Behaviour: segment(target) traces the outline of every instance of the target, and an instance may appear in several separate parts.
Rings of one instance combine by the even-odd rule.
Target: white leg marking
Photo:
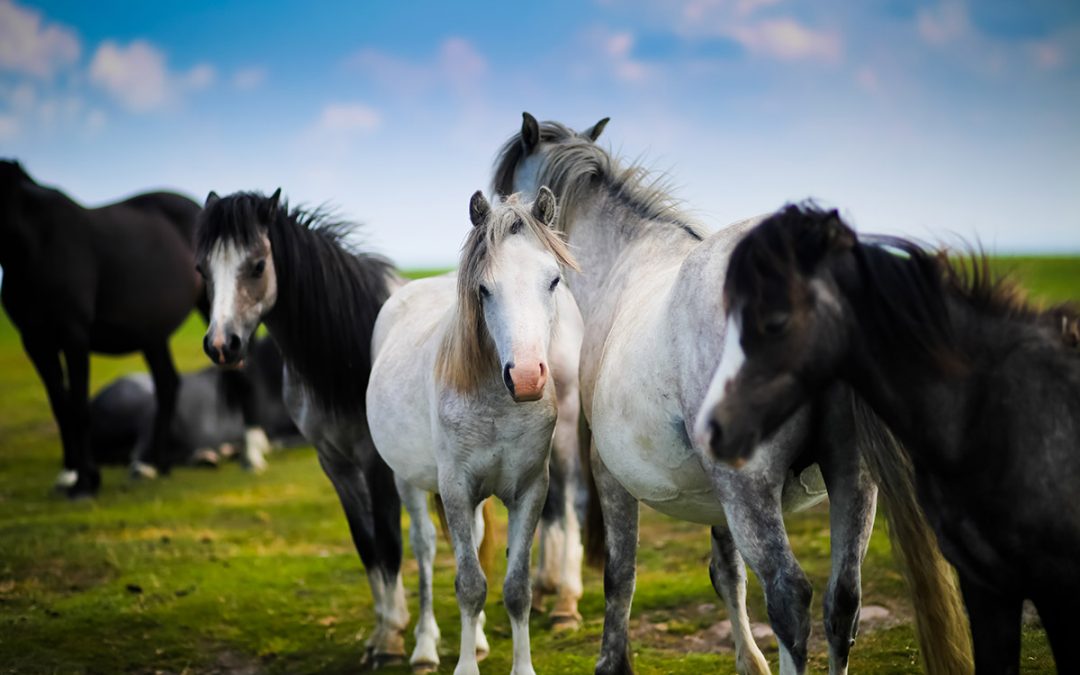
[[[263,473],[268,466],[264,455],[269,452],[271,448],[269,440],[264,430],[260,427],[248,427],[245,432],[244,452],[242,456],[242,462],[243,466],[254,473]]]

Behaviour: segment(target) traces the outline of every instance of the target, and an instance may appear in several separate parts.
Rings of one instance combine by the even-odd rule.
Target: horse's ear
[[[556,215],[557,209],[555,196],[548,187],[542,186],[539,190],[533,205],[532,213],[535,218],[549,227],[554,227],[556,220]]]
[[[270,197],[268,201],[267,212],[268,210],[268,220],[273,221],[276,219],[280,201],[281,189],[279,186]]]
[[[842,221],[837,210],[833,209],[826,216],[824,224],[825,229],[824,236],[827,250],[832,251],[845,251],[853,248],[857,240],[855,232],[847,225]]]
[[[522,112],[523,119],[521,133],[521,141],[526,154],[530,154],[539,144],[540,136],[539,124],[534,116],[527,112]]]
[[[610,120],[610,117],[605,117],[592,126],[581,133],[581,136],[588,139],[593,142],[594,142],[598,139]]]
[[[470,200],[469,211],[471,221],[474,226],[480,226],[486,221],[490,213],[490,205],[484,196],[482,191],[478,190],[472,196]]]
[[[204,205],[204,209],[209,209],[218,202],[220,198],[215,191],[210,191],[207,196]]]

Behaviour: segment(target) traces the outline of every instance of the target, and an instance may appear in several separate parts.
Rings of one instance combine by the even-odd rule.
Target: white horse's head
[[[564,197],[556,184],[568,185],[574,183],[574,173],[591,169],[588,158],[608,157],[594,145],[608,123],[610,118],[604,118],[585,130],[578,132],[557,122],[549,121],[540,124],[533,115],[524,111],[520,133],[510,138],[500,152],[495,171],[494,184],[496,193],[504,195],[519,192],[529,196],[535,194],[541,185],[548,185],[558,193],[561,206]],[[587,161],[572,163],[565,171],[548,165],[548,154],[557,145],[562,156],[575,156],[574,149],[580,151],[578,158]]]
[[[474,390],[482,384],[485,362],[498,367],[503,382],[516,401],[533,401],[543,397],[550,375],[548,353],[557,318],[556,293],[560,291],[562,266],[574,266],[563,240],[551,229],[556,220],[556,201],[550,190],[542,186],[531,204],[522,202],[516,194],[492,206],[479,191],[472,196],[469,209],[473,227],[464,247],[458,279],[459,311],[455,328],[450,331],[441,360],[443,376],[460,389]]]

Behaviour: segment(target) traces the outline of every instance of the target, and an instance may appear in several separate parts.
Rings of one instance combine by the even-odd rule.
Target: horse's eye
[[[787,327],[790,319],[790,313],[786,312],[775,312],[766,316],[763,323],[763,329],[766,335],[775,336],[782,334]]]
[[[555,277],[551,282],[549,287],[549,291],[554,292],[560,281],[560,277]]]
[[[261,278],[265,270],[266,264],[265,259],[259,261],[254,265],[252,269],[251,274],[253,278]]]
[[[490,297],[490,292],[487,287],[481,284],[478,289],[481,299]]]

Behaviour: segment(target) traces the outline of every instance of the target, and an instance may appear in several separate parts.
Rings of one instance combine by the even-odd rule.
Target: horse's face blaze
[[[483,283],[482,300],[485,325],[494,343],[508,388],[517,401],[535,400],[541,397],[549,374],[546,359],[556,316],[555,292],[560,278],[560,269],[557,260],[530,235],[523,233],[510,236],[500,245]]]
[[[842,306],[835,284],[826,266],[816,266],[809,276],[795,269],[760,267],[750,284],[729,283],[726,288],[727,332],[722,357],[698,416],[697,431],[699,444],[717,458],[738,465],[750,459],[757,445],[821,388],[836,370],[846,345]]]
[[[258,325],[275,304],[277,297],[277,285],[271,244],[265,232],[253,245],[243,248],[230,241],[220,241],[198,265],[207,282],[207,291],[211,307],[210,323],[206,335],[206,349],[211,358],[222,365],[234,365],[241,360]]]

